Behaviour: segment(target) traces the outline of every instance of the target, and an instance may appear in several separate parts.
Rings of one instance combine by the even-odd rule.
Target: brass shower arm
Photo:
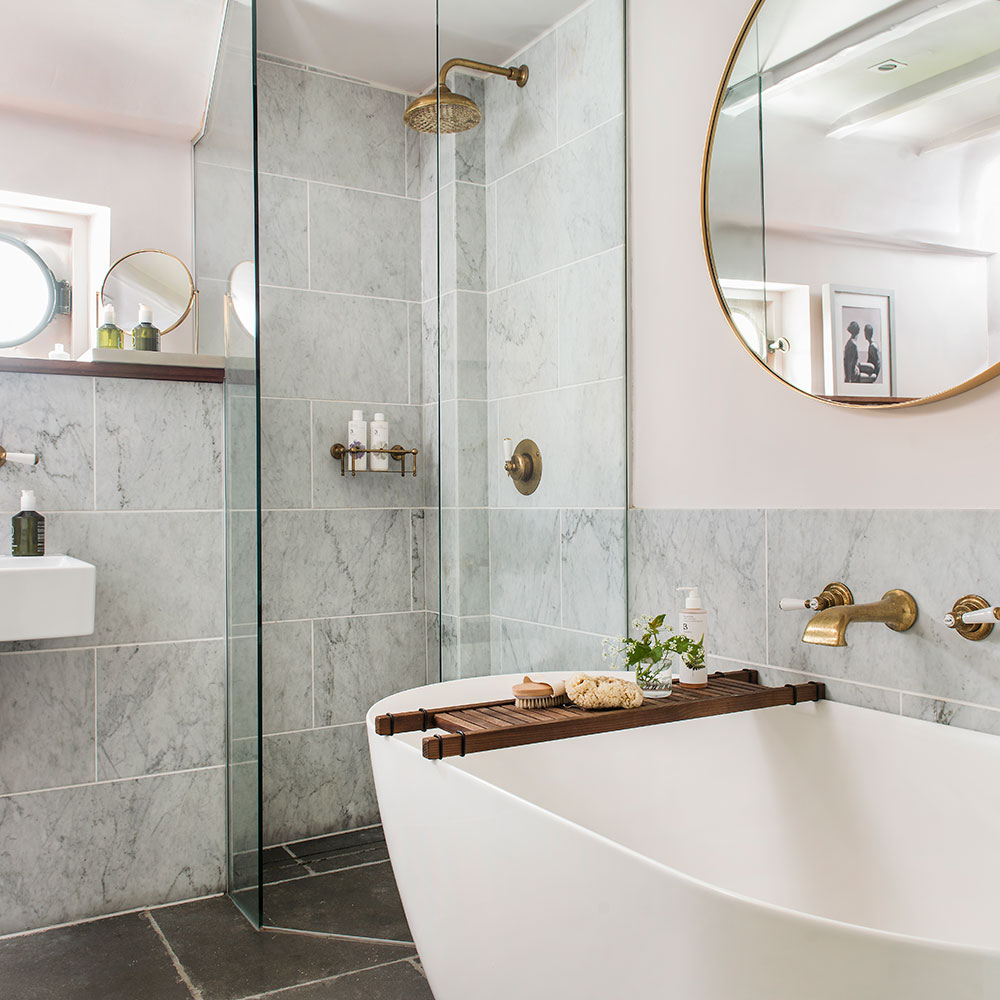
[[[454,58],[447,61],[441,68],[439,75],[439,86],[446,86],[446,78],[451,69],[459,66],[483,72],[504,76],[516,82],[519,87],[524,87],[528,79],[528,68],[526,64],[519,67],[502,67],[462,58]]]

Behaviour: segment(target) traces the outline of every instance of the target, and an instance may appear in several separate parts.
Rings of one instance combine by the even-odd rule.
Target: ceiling
[[[505,62],[550,27],[584,4],[581,0],[437,0],[365,0],[258,0],[258,50],[289,60],[410,93],[426,92],[435,82],[438,58],[435,45],[435,5],[440,11],[440,62],[457,55],[493,63]]]
[[[835,139],[855,134],[898,141],[920,152],[952,146],[1000,132],[1000,2],[996,0],[905,0],[891,4],[881,0],[844,0],[837,4],[818,4],[810,0],[767,0],[758,19],[759,36],[752,36],[741,61],[743,73],[750,69],[751,50],[760,52],[766,112],[809,120]],[[873,68],[891,59],[903,65],[884,73]],[[804,18],[808,10],[818,11],[820,16]]]
[[[0,0],[0,108],[52,115],[84,123],[190,140],[198,133],[205,110],[215,64],[225,0]]]

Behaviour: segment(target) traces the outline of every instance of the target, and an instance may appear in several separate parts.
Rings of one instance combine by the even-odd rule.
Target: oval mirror
[[[906,406],[954,395],[1000,374],[1000,14],[997,0],[841,0],[759,0],[741,31],[720,86],[706,148],[703,182],[703,217],[706,252],[719,298],[738,337],[760,364],[798,390],[830,402],[849,405]]]
[[[153,325],[159,328],[161,335],[166,334],[181,324],[191,311],[196,294],[193,278],[188,268],[178,257],[165,251],[148,249],[131,252],[120,259],[110,268],[102,284],[100,295],[102,304],[114,304],[119,325],[129,330],[138,323],[139,304],[151,307]]]
[[[16,237],[0,233],[0,348],[9,348],[29,342],[50,324],[56,311],[57,299],[57,284],[52,272],[35,250]]]

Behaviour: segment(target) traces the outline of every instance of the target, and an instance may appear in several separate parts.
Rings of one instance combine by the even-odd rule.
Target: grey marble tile
[[[306,729],[313,725],[313,668],[312,622],[307,621],[264,623],[262,631],[262,710],[263,732],[268,734]]]
[[[324,726],[363,721],[369,706],[387,695],[424,684],[426,675],[426,643],[424,614],[418,613],[375,615],[321,620],[314,623],[316,698],[316,725]]]
[[[426,508],[424,514],[424,577],[425,607],[431,611],[438,611],[440,599],[440,575],[441,563],[445,561],[440,547],[440,532],[442,519],[449,525],[455,517],[454,511],[441,511],[437,508]]]
[[[625,352],[626,312],[624,247],[578,262],[556,272],[558,283],[558,341],[559,385],[568,385],[622,376],[625,368]]]
[[[232,627],[228,643],[227,694],[228,728],[229,739],[234,742],[251,739],[256,736],[259,705],[258,678],[258,641],[256,623],[252,625]],[[311,687],[309,693],[311,720]],[[267,671],[264,676],[266,681],[271,671]]]
[[[254,127],[252,93],[253,56],[249,44],[242,44],[243,39],[248,38],[251,30],[251,9],[230,6],[226,12],[226,21],[216,64],[206,134],[194,145],[195,163],[208,162],[252,169]]]
[[[494,291],[497,287],[497,191],[498,185],[494,183],[487,187],[485,204],[486,212],[487,266],[487,291]]]
[[[259,177],[259,267],[261,283],[286,287],[309,288],[308,186],[307,181],[261,173]]]
[[[456,508],[441,508],[438,529],[440,537],[439,561],[441,611],[445,614],[454,617],[460,613],[459,603],[462,578],[460,550],[460,537],[461,511]]]
[[[195,897],[222,891],[225,884],[225,769],[217,768],[0,798],[0,826],[4,831],[0,877],[0,896],[6,901],[0,916],[0,934],[80,919],[104,913]]]
[[[311,287],[318,290],[417,301],[420,297],[420,203],[405,198],[315,184],[311,184],[309,193],[310,259]]]
[[[503,77],[491,76],[485,82],[484,124],[486,128],[486,158],[487,180],[492,181],[536,159],[556,147],[557,91],[557,77],[556,70],[557,46],[556,33],[550,32],[518,56],[518,64],[528,64],[529,80],[523,89]]]
[[[427,654],[427,683],[436,683],[442,679],[441,670],[441,660],[439,614],[430,612],[425,613]]]
[[[490,510],[490,608],[493,615],[552,625],[560,625],[560,545],[559,510]]]
[[[485,188],[480,185],[457,182],[455,188],[456,288],[469,291],[486,292],[486,231]]]
[[[360,297],[266,288],[261,290],[261,393],[265,396],[344,400],[360,398],[403,403],[407,402],[409,390],[406,364],[384,365],[387,358],[396,358],[408,337],[407,303]]]
[[[456,294],[456,350],[456,396],[463,399],[487,399],[487,294],[459,290]]]
[[[628,535],[629,618],[667,612],[667,621],[676,627],[676,615],[683,602],[676,586],[699,586],[704,607],[710,612],[707,653],[759,664],[766,662],[765,621],[765,539],[764,513],[759,510],[677,510],[643,509],[629,511]]]
[[[458,509],[458,576],[454,582],[457,600],[445,607],[456,607],[460,616],[484,615],[490,612],[490,532],[489,511],[485,509]]]
[[[412,404],[424,403],[423,394],[424,368],[423,363],[423,335],[422,312],[423,307],[421,303],[408,303],[408,335],[409,394],[408,401]]]
[[[419,149],[419,168],[420,172],[416,187],[411,185],[407,192],[409,197],[426,198],[434,194],[437,188],[438,176],[443,188],[455,181],[455,144],[456,136],[444,134],[439,136],[425,133],[418,134],[407,128],[407,132],[414,136]]]
[[[790,510],[768,512],[768,564],[770,661],[775,665],[928,695],[989,706],[1000,705],[1000,646],[990,640],[974,643],[963,640],[940,621],[959,596],[975,592],[995,601],[995,569],[1000,557],[1000,512],[980,510]],[[888,589],[899,588],[911,592],[919,608],[916,624],[905,633],[894,632],[877,623],[849,625],[845,647],[823,647],[800,642],[808,617],[803,613],[777,612],[777,601],[783,596],[806,595],[837,579],[851,587],[857,604],[879,600]]]
[[[94,743],[94,650],[82,650],[33,652],[0,655],[0,794],[69,785],[95,780]]]
[[[903,694],[901,705],[902,714],[914,718],[1000,736],[1000,711],[936,699],[929,699],[911,695]]]
[[[488,491],[487,447],[487,405],[485,401],[471,400],[459,400],[455,406],[456,424],[454,429],[457,439],[457,446],[454,458],[456,464],[453,470],[444,465],[444,456],[442,456],[442,475],[448,475],[454,470],[456,477],[456,504],[461,507],[487,507]],[[449,432],[442,421],[442,434]]]
[[[97,701],[98,779],[103,780],[218,765],[225,763],[225,643],[221,640],[108,647],[97,650]]]
[[[261,502],[264,509],[308,508],[311,504],[313,457],[311,450],[311,404],[309,400],[270,398],[260,400],[261,458],[260,462]],[[241,464],[248,464],[245,457],[241,456]],[[330,460],[328,444],[325,459]]]
[[[460,619],[456,616],[449,614],[442,614],[437,622],[440,635],[439,661],[442,681],[456,680],[461,677],[459,626]]]
[[[90,510],[94,507],[93,383],[91,379],[16,373],[0,373],[0,397],[4,404],[0,413],[0,441],[8,451],[36,452],[41,457],[37,466],[8,465],[0,478],[0,512],[16,512],[20,507],[20,490],[33,489],[42,514],[52,510]]]
[[[405,155],[406,159],[405,186],[406,197],[421,198],[421,173],[422,169],[421,154],[421,141],[423,134],[405,127]],[[411,95],[404,100],[407,104],[413,99]]]
[[[625,111],[624,86],[625,69],[623,0],[595,0],[557,28],[558,48],[558,142],[563,143]]]
[[[228,288],[228,283],[219,279],[205,278],[198,277],[197,284],[199,293],[198,306],[199,313],[198,336],[198,354],[226,356],[226,341],[224,296]],[[236,349],[232,353],[247,353]],[[231,331],[234,340],[237,331]]]
[[[102,645],[218,637],[225,632],[224,536],[222,512],[102,512],[98,513],[57,513],[46,519],[47,545],[52,552],[63,552],[96,565],[96,591],[95,632],[90,636],[40,640],[17,644],[17,648],[43,648]]]
[[[264,738],[263,752],[264,839],[266,844],[278,844],[379,822],[364,723]]]
[[[198,234],[197,252],[199,281],[203,277],[227,282],[234,267],[243,260],[254,260],[254,236],[253,175],[251,170],[200,163],[195,173],[194,196],[195,229]]]
[[[425,519],[425,510],[418,509],[410,511],[411,521],[411,609],[416,611],[425,609],[425,533],[424,529]],[[436,559],[436,551],[429,556]]]
[[[478,617],[463,617],[458,620],[460,665],[459,672],[461,677],[488,676],[491,672],[491,619],[487,615]]]
[[[263,520],[263,577],[269,584],[264,590],[264,617],[266,621],[318,618],[350,614],[408,611],[410,607],[410,529],[408,512],[397,510],[320,510],[266,513]]]
[[[258,536],[256,511],[230,510],[225,517],[226,552],[225,581],[227,596],[227,605],[225,609],[231,629],[240,627],[255,630],[257,617],[258,583]]]
[[[625,595],[625,510],[566,509],[561,512],[562,547],[561,552],[562,622],[564,626],[585,631],[603,633],[624,633],[627,625]]]
[[[257,78],[260,169],[266,172],[397,194],[404,194],[405,145],[404,98],[401,94],[260,59]]]
[[[222,438],[223,394],[220,386],[213,384],[103,378],[96,379],[96,502],[99,510],[221,509],[223,505]],[[155,461],[149,460],[155,450]]]
[[[825,684],[825,696],[827,700],[892,714],[900,714],[900,692],[893,690],[819,677],[795,671],[790,671],[774,667],[755,667],[758,671],[760,682],[770,686],[779,686],[791,683],[800,684],[818,680]],[[740,669],[740,665],[729,661],[721,661],[709,656],[709,670],[719,669],[725,671]]]
[[[435,470],[424,462],[421,421],[423,407],[363,402],[347,402],[339,403],[315,401],[312,405],[313,479],[312,504],[317,508],[362,507],[423,507],[426,480]],[[400,475],[400,464],[390,457],[388,471],[372,471],[370,455],[368,469],[352,477],[350,473],[350,458],[346,458],[346,474],[341,476],[341,463],[330,456],[330,446],[337,442],[347,443],[347,428],[354,409],[361,409],[369,427],[376,411],[384,413],[389,429],[389,445],[418,449],[416,477],[408,471],[405,476]],[[405,458],[407,469],[412,471],[413,455]]]
[[[257,403],[255,385],[223,384],[225,458],[223,464],[223,474],[225,478],[225,505],[230,509],[247,510],[256,508],[257,454]]]
[[[233,860],[233,889],[242,889],[257,885],[256,861],[258,838],[258,801],[259,767],[257,759],[257,740],[234,743],[232,761],[229,769],[229,790],[231,813],[229,835]],[[235,754],[252,746],[253,754],[246,753],[247,760],[239,760]]]
[[[422,297],[425,301],[454,290],[457,286],[457,228],[456,183],[449,183],[438,191],[435,196],[429,196],[420,203]]]
[[[431,471],[425,480],[425,503],[428,508],[438,505],[440,494],[440,484],[439,480],[441,466],[439,424],[439,407],[436,403],[423,407],[423,447],[421,455],[425,468]],[[447,408],[449,404],[441,404]]]
[[[530,674],[537,671],[556,670],[576,670],[599,673],[607,669],[607,664],[602,659],[602,637],[560,628],[494,617],[492,662],[491,669],[493,674],[510,673]]]
[[[537,490],[529,496],[521,496],[502,470],[502,457],[489,458],[499,477],[496,505],[522,507],[623,507],[625,503],[626,406],[624,380],[617,379],[504,399],[499,402],[498,436],[509,436],[515,446],[523,438],[534,439],[542,454],[542,477]]]
[[[454,135],[455,176],[457,180],[470,182],[483,185],[486,181],[486,135],[489,124]],[[451,78],[453,91],[458,92],[472,99],[485,113],[485,78],[456,72]]]
[[[464,468],[460,451],[463,442],[459,430],[457,401],[443,401],[438,408],[440,423],[437,435],[437,459],[439,471],[439,480],[440,502],[443,507],[456,507],[458,503],[458,487],[460,471]],[[428,504],[433,502],[428,494]]]
[[[618,117],[497,182],[497,283],[500,287],[621,245],[624,240],[624,138],[623,119]]]
[[[453,291],[422,304],[422,363],[424,378],[422,397],[424,403],[455,399],[457,388],[457,292]]]
[[[488,354],[488,381],[490,398],[506,397],[556,387],[559,381],[560,339],[558,273],[552,272],[501,289],[489,295]]]

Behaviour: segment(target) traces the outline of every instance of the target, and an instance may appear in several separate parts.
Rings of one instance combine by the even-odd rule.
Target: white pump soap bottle
[[[703,640],[703,647],[707,648],[708,613],[701,605],[698,587],[677,587],[678,591],[687,592],[684,608],[679,611],[678,633],[695,641]],[[703,656],[700,663],[692,667],[682,655],[679,671],[678,683],[683,687],[706,687],[708,682],[707,668]]]

